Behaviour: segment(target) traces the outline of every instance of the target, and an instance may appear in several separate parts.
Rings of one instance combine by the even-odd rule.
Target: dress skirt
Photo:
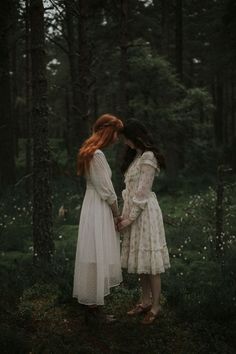
[[[104,297],[110,293],[110,288],[119,285],[122,280],[120,257],[120,239],[115,229],[112,212],[108,202],[102,199],[93,186],[87,187],[82,207],[79,226],[79,230],[76,254],[74,280],[73,297],[77,298],[79,303],[87,305],[104,305]]]

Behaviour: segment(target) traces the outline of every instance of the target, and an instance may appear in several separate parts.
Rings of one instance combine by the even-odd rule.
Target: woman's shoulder
[[[100,165],[104,167],[107,166],[108,163],[105,155],[102,150],[98,149],[96,150],[95,150],[92,160],[95,163]]]
[[[96,150],[95,151],[93,157],[94,158],[97,160],[106,160],[105,154],[104,154],[102,150],[98,149]]]
[[[154,167],[154,168],[158,169],[158,165],[157,160],[153,152],[151,151],[146,151],[142,154],[141,159],[141,164],[148,164]]]
[[[95,149],[94,155],[96,154],[100,154],[103,155],[105,154],[101,151],[103,150],[98,149],[96,151]]]
[[[152,160],[156,160],[156,158],[153,152],[151,151],[145,151],[142,155],[142,157],[141,155],[142,160],[147,160],[145,159]]]

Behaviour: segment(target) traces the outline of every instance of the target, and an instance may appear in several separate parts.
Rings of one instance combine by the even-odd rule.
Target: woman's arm
[[[157,166],[155,158],[147,156],[143,155],[141,160],[140,175],[139,180],[138,187],[132,200],[132,206],[128,218],[123,220],[119,224],[119,228],[120,230],[128,226],[135,220],[136,220],[141,213],[144,209],[148,201],[152,187],[155,175],[157,171]]]
[[[117,216],[118,214],[117,198],[111,179],[108,171],[107,164],[105,157],[102,153],[95,153],[90,163],[89,176],[90,176],[91,182],[99,195],[100,195],[101,199],[106,201],[110,206],[112,210],[114,216]]]
[[[139,182],[137,190],[133,198],[133,205],[130,211],[129,217],[128,218],[132,221],[133,221],[139,216],[146,205],[151,192],[154,179],[156,170],[152,165],[148,164],[142,164],[141,167]]]

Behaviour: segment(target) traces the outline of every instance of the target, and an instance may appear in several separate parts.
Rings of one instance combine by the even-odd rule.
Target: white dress
[[[128,218],[134,221],[125,231],[123,236],[121,260],[122,267],[127,269],[129,273],[135,273],[156,274],[165,272],[166,269],[170,267],[169,255],[166,243],[162,214],[155,193],[151,191],[154,178],[159,172],[157,161],[152,151],[147,151],[142,154],[138,155],[131,164],[128,169],[125,176],[125,182],[126,188],[122,193],[124,203],[122,215],[124,219]]]
[[[120,257],[120,239],[118,233],[116,232],[112,213],[111,209],[109,205],[113,204],[117,199],[111,180],[111,170],[103,153],[101,150],[96,150],[90,164],[90,170],[86,177],[87,185],[86,191],[81,211],[75,265],[74,278],[73,297],[77,298],[79,303],[87,305],[104,305],[104,297],[110,293],[110,288],[119,285],[122,280]]]

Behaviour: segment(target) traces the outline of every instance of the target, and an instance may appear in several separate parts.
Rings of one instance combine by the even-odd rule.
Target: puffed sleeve
[[[154,179],[155,175],[159,172],[159,170],[156,159],[152,152],[145,152],[142,156],[140,162],[140,176],[137,191],[136,191],[132,201],[133,203],[129,216],[129,219],[133,221],[140,215],[142,211],[145,207],[148,201],[151,192]]]
[[[101,152],[95,152],[95,153],[90,163],[89,175],[91,182],[99,195],[100,195],[101,199],[105,200],[110,205],[112,205],[117,199],[117,198],[111,179],[109,174],[108,165],[105,157],[103,153]]]

